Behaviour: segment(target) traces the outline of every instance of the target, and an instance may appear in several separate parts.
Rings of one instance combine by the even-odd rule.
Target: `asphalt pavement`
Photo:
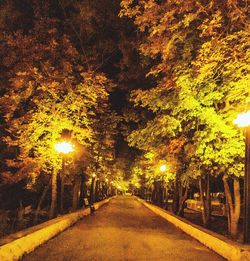
[[[134,198],[127,196],[118,196],[93,214],[85,217],[73,226],[24,257],[21,261],[180,261],[194,261],[201,260],[218,261],[224,259],[166,221],[149,210]]]

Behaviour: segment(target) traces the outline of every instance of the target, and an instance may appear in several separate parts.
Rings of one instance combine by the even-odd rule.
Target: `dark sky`
[[[125,107],[127,103],[127,99],[128,91],[126,90],[121,89],[117,89],[112,92],[111,91],[110,98],[110,102],[113,110],[114,109],[119,115],[121,112],[122,108],[124,108]]]

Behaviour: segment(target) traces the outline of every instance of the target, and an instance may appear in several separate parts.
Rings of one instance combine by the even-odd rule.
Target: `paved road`
[[[132,197],[124,197],[120,196],[113,200],[90,216],[86,217],[75,225],[37,249],[32,253],[24,257],[21,261],[119,261],[157,261],[172,261],[187,260],[192,261],[203,260],[216,261],[225,260],[167,222],[153,213]]]

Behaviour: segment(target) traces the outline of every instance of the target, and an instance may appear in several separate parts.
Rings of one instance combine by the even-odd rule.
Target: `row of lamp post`
[[[248,112],[244,113],[238,115],[234,122],[236,124],[240,127],[245,129],[245,167],[244,186],[244,193],[243,224],[243,242],[246,243],[250,243],[250,109]],[[160,170],[163,174],[167,169],[167,167],[165,164],[160,166]]]
[[[64,187],[65,167],[66,156],[71,153],[74,152],[74,145],[68,141],[64,141],[57,143],[54,147],[57,152],[61,155],[62,160],[62,164],[61,171],[59,176],[60,182],[60,190],[59,188],[60,194],[60,213],[63,213],[64,202],[63,201]],[[92,174],[91,181],[90,193],[89,204],[91,213],[95,212],[94,211],[94,189],[96,177],[96,174]],[[105,180],[107,184],[109,182],[108,178],[106,178]]]
[[[244,186],[244,193],[243,224],[243,242],[245,243],[249,243],[250,241],[250,109],[248,112],[240,114],[238,116],[234,121],[234,123],[240,127],[245,129],[245,167]],[[166,165],[160,165],[160,170],[163,174],[167,169]]]
[[[249,243],[250,241],[250,109],[248,112],[244,113],[238,115],[234,122],[236,124],[240,127],[245,129],[245,167],[244,186],[244,206],[243,213],[243,239],[244,243]],[[160,166],[160,170],[163,174],[167,169],[167,167],[165,164]],[[163,181],[163,175],[162,177],[162,183]]]
[[[246,244],[250,242],[250,111],[246,112],[238,115],[238,116],[234,123],[241,127],[245,128],[245,167],[244,188],[244,206],[243,229],[243,240]],[[63,141],[55,145],[56,152],[57,150],[62,156],[61,182],[61,197],[62,196],[64,191],[63,186],[63,181],[65,173],[65,156],[70,153],[74,151],[74,146],[69,142]],[[93,202],[93,193],[95,177],[97,177],[93,173],[91,186],[92,192],[90,198],[90,203],[92,208]],[[160,170],[163,174],[167,170],[167,166],[165,164],[160,166]],[[60,205],[60,210],[63,211],[63,196],[61,198]],[[118,189],[122,189],[119,186]],[[105,180],[108,182],[108,179]],[[93,207],[92,210],[93,212]]]

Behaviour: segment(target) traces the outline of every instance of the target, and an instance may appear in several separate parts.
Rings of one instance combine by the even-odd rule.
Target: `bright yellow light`
[[[110,180],[107,178],[104,180],[107,182]]]
[[[95,178],[96,176],[96,174],[92,174],[92,177]]]
[[[239,114],[237,118],[234,121],[234,123],[240,127],[245,127],[250,126],[250,109],[248,112]]]
[[[160,171],[163,172],[165,172],[167,170],[167,166],[165,165],[161,165],[160,167]]]
[[[72,144],[68,142],[64,142],[66,141],[55,144],[55,146],[54,146],[56,150],[60,153],[62,153],[66,154],[74,151],[74,148]]]
[[[118,187],[118,189],[121,189],[122,188],[119,184]]]

